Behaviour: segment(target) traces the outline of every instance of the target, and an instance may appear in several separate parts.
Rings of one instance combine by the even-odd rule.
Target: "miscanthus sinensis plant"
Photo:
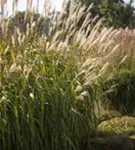
[[[135,45],[134,42],[135,35],[134,30],[125,29],[127,30],[108,28],[102,27],[102,20],[98,21],[93,27],[94,20],[90,19],[90,10],[92,5],[87,9],[79,4],[77,5],[71,2],[68,8],[68,11],[55,12],[51,13],[50,2],[45,1],[43,16],[45,18],[51,14],[47,33],[41,32],[41,35],[37,33],[39,17],[37,21],[33,21],[32,2],[33,1],[27,0],[27,8],[23,19],[26,23],[26,31],[22,32],[18,26],[14,27],[13,32],[10,32],[9,24],[11,18],[2,18],[1,23],[0,56],[0,133],[0,149],[9,150],[31,150],[29,149],[37,150],[41,149],[54,150],[56,149],[73,150],[83,149],[82,139],[90,135],[95,127],[97,115],[99,112],[98,102],[104,93],[101,86],[103,81],[113,76],[116,72],[120,72],[122,68],[133,70]],[[17,5],[18,1],[14,0],[13,5],[14,15],[17,14]],[[1,1],[1,9],[6,12],[6,1]],[[80,27],[78,24],[81,20],[83,16],[83,22]],[[27,22],[28,16],[29,16],[31,21]]]

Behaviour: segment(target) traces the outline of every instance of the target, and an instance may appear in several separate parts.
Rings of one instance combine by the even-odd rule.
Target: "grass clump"
[[[106,134],[104,133],[119,135],[126,135],[124,136],[128,135],[131,136],[129,135],[133,135],[135,134],[134,130],[135,132],[135,117],[123,116],[121,117],[116,117],[112,119],[104,121],[100,124],[99,123],[97,131]]]
[[[123,71],[118,71],[104,82],[103,87],[103,98],[105,103],[109,105],[110,105],[110,109],[113,109],[119,112],[124,115],[129,115],[133,116],[134,115],[135,107],[134,109],[135,102],[134,104],[135,97],[134,93],[135,85],[135,78],[134,71],[129,71],[121,70]]]
[[[47,53],[37,50],[31,52],[30,46],[28,46],[23,56],[17,62],[17,58],[6,70],[7,71],[3,70],[3,78],[1,84],[1,119],[0,140],[2,149],[37,149],[78,149],[78,145],[83,135],[87,134],[89,130],[90,125],[89,124],[88,111],[84,113],[79,112],[78,106],[76,98],[75,90],[77,83],[76,73],[77,71],[76,63],[72,64],[74,57],[71,56],[67,58],[58,53],[52,52]],[[18,71],[18,67],[20,68]]]
[[[36,23],[35,13],[28,13],[29,9],[22,13],[24,30],[19,25],[15,24],[13,31],[9,33],[11,29],[9,24],[14,22],[14,18],[3,19],[1,23],[2,38],[0,40],[0,71],[1,75],[0,82],[0,149],[9,150],[29,150],[31,149],[36,150],[40,149],[55,150],[77,150],[85,148],[80,142],[94,132],[98,121],[97,114],[103,111],[100,104],[104,104],[104,100],[116,106],[116,110],[123,114],[127,113],[132,114],[134,111],[134,76],[133,71],[134,65],[128,65],[124,62],[126,58],[132,58],[129,60],[134,60],[134,33],[129,30],[106,28],[103,27],[100,20],[93,28],[92,20],[89,20],[90,15],[89,11],[84,11],[86,7],[79,5],[75,5],[71,3],[68,12],[53,12],[50,16],[50,11],[46,12]],[[38,27],[40,21],[46,23],[48,27],[42,26],[40,33]],[[80,28],[78,28],[78,23],[81,19],[81,16],[84,16],[84,22]],[[47,28],[46,32],[42,31]],[[127,43],[127,38],[128,36],[128,46]]]

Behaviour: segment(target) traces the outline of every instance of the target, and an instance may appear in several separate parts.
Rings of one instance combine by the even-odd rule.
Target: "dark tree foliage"
[[[87,7],[89,7],[89,5],[93,3],[94,5],[92,9],[91,8],[92,17],[95,17],[97,15],[99,19],[103,17],[104,19],[104,25],[108,26],[108,27],[112,26],[116,28],[122,27],[123,28],[129,27],[130,28],[134,28],[135,26],[135,9],[132,4],[133,2],[133,0],[132,0],[128,3],[126,3],[122,0],[73,0],[77,3],[80,2]]]
[[[102,15],[105,19],[104,21],[105,25],[110,26],[115,26],[113,27],[118,28],[120,27],[124,28],[128,27],[131,28],[135,27],[135,17],[134,8],[131,3],[127,4],[126,4],[122,1],[117,1],[103,0],[101,4],[100,6],[99,4],[99,10]]]

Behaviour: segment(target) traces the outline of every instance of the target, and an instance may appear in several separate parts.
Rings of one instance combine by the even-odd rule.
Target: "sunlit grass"
[[[96,126],[100,115],[105,111],[101,105],[107,100],[108,104],[115,95],[115,102],[119,107],[124,106],[124,110],[118,109],[121,114],[123,110],[125,114],[125,108],[129,107],[134,104],[134,95],[132,98],[128,87],[132,88],[132,78],[134,82],[134,52],[135,48],[134,41],[135,35],[134,31],[120,29],[106,28],[102,27],[102,20],[98,21],[93,28],[93,21],[90,17],[89,11],[83,11],[86,9],[80,5],[76,5],[71,3],[68,15],[64,12],[53,12],[48,18],[49,10],[41,17],[37,12],[33,12],[28,9],[24,12],[18,14],[16,18],[10,18],[2,20],[1,25],[1,31],[2,35],[0,41],[0,104],[0,149],[9,150],[32,150],[46,149],[49,150],[77,150],[82,148],[81,141],[92,133]],[[126,92],[121,96],[121,86],[126,85]],[[112,96],[108,91],[114,89],[117,93]],[[80,25],[80,21],[84,16],[84,22]],[[18,26],[19,18],[22,21]],[[130,77],[125,75],[130,72]],[[130,104],[127,103],[130,97]],[[134,112],[134,106],[131,111]],[[123,95],[125,99],[123,102]],[[30,5],[29,1],[26,2]],[[110,95],[105,94],[108,92]]]

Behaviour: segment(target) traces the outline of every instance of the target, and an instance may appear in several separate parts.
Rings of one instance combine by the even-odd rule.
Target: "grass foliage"
[[[134,88],[135,75],[133,74],[134,68],[134,54],[135,46],[134,42],[135,36],[135,31],[127,29],[115,29],[102,27],[102,19],[93,27],[94,20],[90,19],[90,13],[87,9],[78,4],[71,3],[67,15],[64,11],[58,12],[53,12],[50,18],[48,31],[38,34],[39,29],[35,20],[33,20],[33,13],[29,13],[31,5],[30,1],[27,1],[27,9],[23,18],[26,31],[22,33],[20,26],[15,26],[11,33],[9,30],[10,17],[1,21],[1,32],[2,36],[0,40],[0,121],[0,149],[7,150],[37,150],[41,149],[54,150],[76,150],[83,149],[80,142],[91,133],[95,129],[98,118],[96,113],[100,113],[100,101],[107,101],[117,107],[117,110],[123,113],[134,113],[134,99],[135,101]],[[46,8],[41,19],[46,18],[50,11]],[[84,22],[81,27],[78,28],[78,22],[82,19],[80,18],[85,16]],[[17,5],[17,0],[13,2],[14,10]],[[31,21],[27,22],[27,15],[31,16]],[[4,9],[6,4],[1,3],[1,7]]]

